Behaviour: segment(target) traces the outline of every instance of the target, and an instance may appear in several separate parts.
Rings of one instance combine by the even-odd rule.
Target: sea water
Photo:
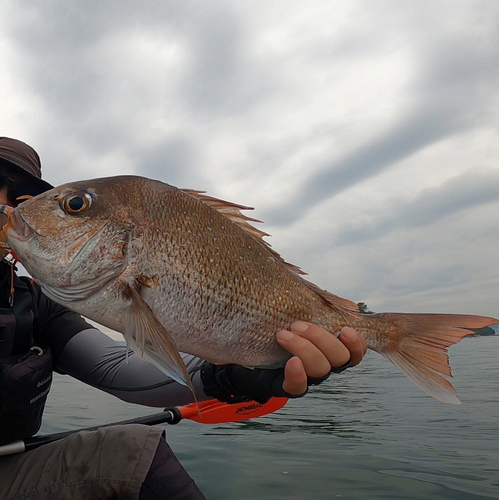
[[[209,499],[225,500],[268,499],[326,500],[335,499],[444,499],[469,500],[499,497],[499,336],[467,338],[449,350],[454,381],[462,406],[441,404],[422,392],[379,355],[369,352],[360,366],[332,376],[320,386],[312,389],[306,397],[289,401],[284,408],[273,414],[250,421],[209,426],[185,420],[175,426],[165,426],[169,443],[186,469]],[[57,375],[46,408],[42,432],[48,433],[102,424],[157,412],[158,410],[125,403],[68,377]]]

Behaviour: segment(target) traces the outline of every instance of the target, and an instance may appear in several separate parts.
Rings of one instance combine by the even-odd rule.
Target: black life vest
[[[40,429],[43,411],[52,380],[53,366],[51,351],[45,345],[41,345],[36,333],[37,315],[37,310],[30,292],[29,280],[15,276],[14,282],[14,299],[11,307],[0,307],[0,445],[8,443],[34,435]]]

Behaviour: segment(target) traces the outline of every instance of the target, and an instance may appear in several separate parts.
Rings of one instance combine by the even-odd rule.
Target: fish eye
[[[92,197],[86,192],[82,192],[78,193],[74,193],[70,194],[63,198],[60,204],[62,209],[67,213],[71,215],[78,215],[86,211],[91,205],[92,201]]]

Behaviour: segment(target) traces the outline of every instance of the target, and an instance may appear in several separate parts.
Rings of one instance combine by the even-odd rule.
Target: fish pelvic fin
[[[197,398],[189,375],[173,339],[163,326],[135,287],[127,285],[126,290],[127,297],[131,299],[131,304],[127,311],[126,325],[124,335],[127,342],[140,356],[153,364],[161,371],[172,378],[177,382],[188,387],[193,395],[194,400],[197,405]]]
[[[455,390],[448,378],[452,378],[447,349],[452,345],[458,342],[464,337],[477,334],[477,330],[499,322],[496,318],[468,315],[383,313],[370,315],[370,318],[380,320],[388,325],[390,333],[384,343],[373,345],[368,341],[368,346],[388,359],[427,394],[444,403],[451,404],[460,404],[459,400],[455,395]]]

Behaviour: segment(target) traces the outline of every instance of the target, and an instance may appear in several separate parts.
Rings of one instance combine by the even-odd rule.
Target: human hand
[[[282,347],[293,355],[286,364],[284,369],[251,369],[236,365],[225,365],[217,366],[206,362],[201,371],[201,376],[206,394],[229,403],[254,400],[264,403],[272,397],[298,397],[305,394],[309,385],[316,385],[327,378],[331,372],[341,371],[347,367],[357,365],[362,359],[367,349],[366,340],[351,327],[343,327],[338,337],[315,325],[302,322],[294,322],[289,330],[279,331],[276,336],[277,341]]]
[[[365,340],[355,329],[348,327],[343,327],[337,338],[329,332],[315,325],[299,321],[292,324],[290,330],[283,330],[277,333],[276,337],[277,341],[282,347],[293,355],[286,364],[284,374],[283,390],[287,393],[296,396],[306,393],[308,386],[325,379],[332,371],[358,365],[367,351],[367,345]]]

